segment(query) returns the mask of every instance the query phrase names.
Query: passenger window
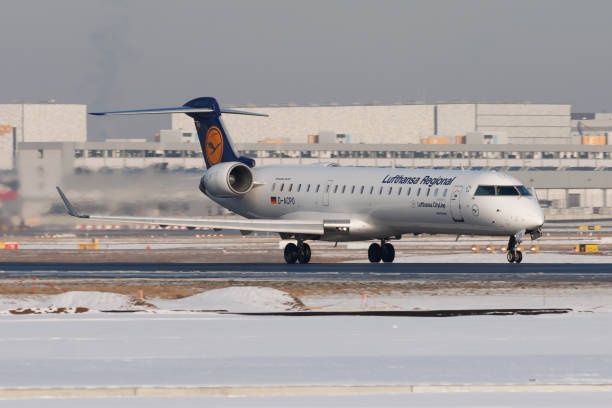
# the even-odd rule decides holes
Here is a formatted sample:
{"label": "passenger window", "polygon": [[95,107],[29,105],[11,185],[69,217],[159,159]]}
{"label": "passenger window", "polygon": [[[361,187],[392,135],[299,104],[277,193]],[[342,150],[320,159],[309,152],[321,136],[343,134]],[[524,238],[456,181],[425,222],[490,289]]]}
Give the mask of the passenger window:
{"label": "passenger window", "polygon": [[335,185],[334,190],[333,192],[335,193],[333,194],[337,193],[338,189],[338,185]]}
{"label": "passenger window", "polygon": [[437,197],[438,195],[439,190],[437,187],[434,192],[434,197]]}
{"label": "passenger window", "polygon": [[306,190],[307,194],[310,190],[311,185],[309,184],[308,183]]}
{"label": "passenger window", "polygon": [[392,191],[392,187],[389,187],[388,194],[391,195]]}
{"label": "passenger window", "polygon": [[494,196],[495,194],[495,188],[494,186],[480,185],[482,186],[478,186],[474,195],[477,196]]}
{"label": "passenger window", "polygon": [[444,189],[443,196],[444,197],[446,197],[448,192],[448,189]]}
{"label": "passenger window", "polygon": [[402,191],[403,188],[401,186],[398,191],[398,196],[401,195]]}
{"label": "passenger window", "polygon": [[411,188],[410,186],[407,190],[407,196],[410,196],[411,192]]}
{"label": "passenger window", "polygon": [[320,189],[320,184],[318,184],[316,188],[316,193],[318,193]]}
{"label": "passenger window", "polygon": [[282,192],[284,188],[284,183],[282,183],[280,187],[280,191]]}
{"label": "passenger window", "polygon": [[301,188],[301,184],[298,184],[297,192],[300,192]]}
{"label": "passenger window", "polygon": [[421,188],[418,188],[417,193],[417,194],[415,195],[420,196],[421,192]]}
{"label": "passenger window", "polygon": [[496,195],[503,196],[518,196],[519,192],[513,187],[515,186],[497,186],[495,187],[496,191]]}
{"label": "passenger window", "polygon": [[272,186],[271,191],[275,191],[276,185],[276,183],[273,183]]}
{"label": "passenger window", "polygon": [[370,195],[372,195],[374,190],[374,188],[375,187],[371,186],[370,191]]}
{"label": "passenger window", "polygon": [[379,195],[381,195],[383,191],[383,187],[380,187],[379,191]]}
{"label": "passenger window", "polygon": [[292,190],[293,184],[290,184],[288,188],[288,192],[291,192]]}
{"label": "passenger window", "polygon": [[426,196],[429,197],[431,189],[432,188],[428,188],[427,191]]}
{"label": "passenger window", "polygon": [[346,189],[346,185],[343,185],[342,189],[341,193],[342,191],[342,194],[344,194]]}
{"label": "passenger window", "polygon": [[329,193],[330,188],[330,184],[327,184],[326,189],[326,193]]}
{"label": "passenger window", "polygon": [[355,186],[353,185],[351,189],[351,194],[354,194],[355,190]]}

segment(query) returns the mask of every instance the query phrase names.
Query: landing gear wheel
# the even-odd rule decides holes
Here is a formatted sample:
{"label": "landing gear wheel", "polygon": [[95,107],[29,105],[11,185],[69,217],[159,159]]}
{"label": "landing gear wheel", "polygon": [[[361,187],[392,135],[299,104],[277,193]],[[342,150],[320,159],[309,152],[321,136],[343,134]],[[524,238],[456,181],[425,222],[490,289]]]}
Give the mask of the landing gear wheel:
{"label": "landing gear wheel", "polygon": [[286,263],[291,264],[295,264],[298,258],[298,249],[296,245],[292,243],[288,243],[285,247],[284,252],[284,256]]}
{"label": "landing gear wheel", "polygon": [[507,258],[508,262],[513,263],[521,263],[523,258],[522,253],[519,249],[520,239],[519,241],[515,235],[510,236],[507,248]]}
{"label": "landing gear wheel", "polygon": [[297,259],[300,264],[305,264],[309,262],[311,258],[311,251],[310,247],[307,243],[303,243],[297,246]]}
{"label": "landing gear wheel", "polygon": [[381,255],[382,261],[386,263],[390,263],[394,261],[395,255],[395,251],[393,245],[389,243],[384,243],[386,244],[383,244],[381,249],[382,251]]}
{"label": "landing gear wheel", "polygon": [[514,251],[509,251],[507,254],[507,258],[508,262],[513,263],[521,263],[523,256],[522,257],[522,253],[520,250],[516,250]]}
{"label": "landing gear wheel", "polygon": [[381,246],[377,243],[373,243],[369,246],[368,253],[368,258],[371,263],[377,263],[381,261],[382,257],[382,251]]}

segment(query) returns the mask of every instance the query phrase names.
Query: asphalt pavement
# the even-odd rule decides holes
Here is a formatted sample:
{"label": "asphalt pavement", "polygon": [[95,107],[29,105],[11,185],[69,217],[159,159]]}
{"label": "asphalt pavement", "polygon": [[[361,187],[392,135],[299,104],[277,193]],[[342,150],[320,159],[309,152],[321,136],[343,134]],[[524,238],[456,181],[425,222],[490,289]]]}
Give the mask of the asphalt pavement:
{"label": "asphalt pavement", "polygon": [[89,263],[51,262],[0,262],[0,278],[39,277],[78,278],[115,278],[178,279],[182,278],[197,279],[260,279],[299,280],[383,280],[387,281],[417,279],[500,279],[507,280],[522,279],[545,280],[612,280],[612,264],[579,263],[573,264],[548,263],[496,264],[479,263],[469,264],[428,263],[408,264],[399,263],[387,264],[352,263],[300,264],[290,265],[282,263],[156,263],[102,262]]}

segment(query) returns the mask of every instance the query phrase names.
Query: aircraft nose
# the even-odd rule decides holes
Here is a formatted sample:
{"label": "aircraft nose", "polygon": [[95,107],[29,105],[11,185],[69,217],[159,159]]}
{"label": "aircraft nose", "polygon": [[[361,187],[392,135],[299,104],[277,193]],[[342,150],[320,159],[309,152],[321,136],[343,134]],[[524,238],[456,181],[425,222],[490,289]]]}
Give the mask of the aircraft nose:
{"label": "aircraft nose", "polygon": [[527,219],[528,225],[527,229],[535,229],[543,225],[545,220],[542,210],[537,202],[533,202],[533,206],[526,217]]}

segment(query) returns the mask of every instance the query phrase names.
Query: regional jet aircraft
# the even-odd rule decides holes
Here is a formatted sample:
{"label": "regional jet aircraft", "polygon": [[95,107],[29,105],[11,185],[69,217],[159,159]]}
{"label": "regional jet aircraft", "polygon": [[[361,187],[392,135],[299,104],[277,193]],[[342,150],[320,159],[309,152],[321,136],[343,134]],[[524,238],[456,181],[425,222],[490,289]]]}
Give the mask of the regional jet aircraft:
{"label": "regional jet aircraft", "polygon": [[82,215],[73,207],[59,187],[58,191],[71,216],[115,222],[239,230],[244,233],[253,231],[278,233],[282,239],[290,241],[283,249],[286,263],[308,263],[312,257],[308,240],[345,241],[376,240],[368,249],[369,262],[394,262],[395,251],[391,241],[405,234],[437,234],[509,236],[507,260],[512,263],[520,263],[523,257],[518,244],[529,234],[532,240],[540,237],[544,218],[535,195],[515,178],[500,172],[401,168],[349,167],[328,163],[309,165],[280,165],[256,167],[253,159],[238,155],[221,118],[221,114],[264,115],[220,107],[214,98],[202,97],[189,101],[181,107],[90,113],[94,115],[119,115],[184,113],[194,119],[206,167],[199,186],[201,192],[215,202],[244,218],[235,219],[180,218]]}

